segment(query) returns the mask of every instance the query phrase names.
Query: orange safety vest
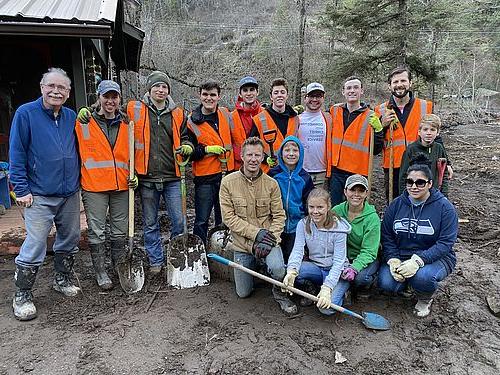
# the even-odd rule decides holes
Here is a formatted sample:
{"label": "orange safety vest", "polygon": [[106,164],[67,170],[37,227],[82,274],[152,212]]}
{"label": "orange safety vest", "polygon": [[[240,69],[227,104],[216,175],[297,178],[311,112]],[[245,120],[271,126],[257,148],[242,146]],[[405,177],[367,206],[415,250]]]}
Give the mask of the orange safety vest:
{"label": "orange safety vest", "polygon": [[227,108],[223,107],[219,107],[217,113],[219,121],[218,133],[212,126],[206,122],[199,124],[193,123],[190,116],[188,119],[188,128],[193,132],[197,139],[198,143],[208,145],[218,145],[224,147],[228,152],[224,155],[218,155],[208,154],[200,160],[192,162],[193,176],[204,176],[223,172],[222,171],[220,158],[227,158],[227,170],[230,171],[234,170],[234,157],[232,147],[231,131],[234,127],[231,115]]}
{"label": "orange safety vest", "polygon": [[367,109],[362,113],[356,117],[354,121],[344,130],[343,112],[345,109],[339,106],[333,106],[330,110],[333,119],[332,144],[332,151],[329,165],[354,174],[368,175],[370,135],[373,130],[369,123],[370,116],[374,113],[372,110]]}
{"label": "orange safety vest", "polygon": [[[421,99],[415,98],[412,108],[404,127],[402,126],[398,120],[396,129],[393,132],[393,140],[392,145],[394,150],[393,153],[393,167],[398,169],[401,165],[402,156],[408,144],[412,143],[418,139],[418,131],[421,120],[424,115],[432,113],[432,102]],[[388,129],[385,135],[383,151],[383,168],[389,168],[390,164],[390,132]],[[383,116],[387,108],[388,102],[385,102],[375,107],[375,111],[378,117]]]}
{"label": "orange safety vest", "polygon": [[[143,175],[147,174],[150,148],[150,122],[148,108],[142,101],[130,101],[127,105],[127,113],[130,119],[134,121],[135,155],[135,169],[138,174]],[[184,112],[182,108],[176,107],[171,111],[172,119],[173,149],[174,156],[175,154],[175,150],[179,148],[181,144],[180,135],[181,126],[184,120]],[[176,175],[180,177],[180,170],[176,163]]]}
{"label": "orange safety vest", "polygon": [[[233,150],[237,149],[241,150],[242,145],[247,138],[244,126],[240,117],[238,110],[234,109],[231,113],[233,123],[235,127],[231,130],[231,134],[233,145]],[[239,155],[234,155],[234,169],[239,170],[242,164],[241,160]]]}
{"label": "orange safety vest", "polygon": [[[276,137],[275,141],[273,145],[273,150],[276,154],[278,152],[286,136],[297,136],[297,134],[300,122],[299,121],[299,116],[290,117],[288,121],[287,128],[287,132],[285,136],[283,136],[268,111],[266,109],[253,117],[253,120],[256,125],[259,132],[260,139],[264,142],[264,152],[270,157],[270,149],[269,144],[265,141],[264,133],[270,130],[276,130]],[[265,173],[269,172],[270,167],[264,164],[263,163],[262,168]]]}
{"label": "orange safety vest", "polygon": [[128,125],[123,122],[120,123],[117,138],[113,149],[110,144],[99,125],[93,117],[88,123],[80,123],[77,119],[75,129],[78,140],[78,145],[81,162],[81,183],[82,189],[90,192],[121,191],[128,190],[127,177],[129,173],[128,132]]}

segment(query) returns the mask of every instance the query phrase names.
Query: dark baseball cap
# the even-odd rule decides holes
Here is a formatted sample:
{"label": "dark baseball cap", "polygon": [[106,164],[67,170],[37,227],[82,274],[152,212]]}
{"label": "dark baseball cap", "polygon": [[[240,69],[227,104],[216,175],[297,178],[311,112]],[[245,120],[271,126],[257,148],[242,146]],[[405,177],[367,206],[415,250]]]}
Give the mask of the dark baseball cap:
{"label": "dark baseball cap", "polygon": [[254,77],[250,76],[245,76],[247,77],[243,77],[239,82],[239,86],[240,90],[243,86],[253,86],[258,88],[258,83],[256,79]]}
{"label": "dark baseball cap", "polygon": [[111,91],[114,91],[121,95],[121,90],[119,84],[111,80],[102,80],[98,86],[97,91],[98,94],[103,95]]}

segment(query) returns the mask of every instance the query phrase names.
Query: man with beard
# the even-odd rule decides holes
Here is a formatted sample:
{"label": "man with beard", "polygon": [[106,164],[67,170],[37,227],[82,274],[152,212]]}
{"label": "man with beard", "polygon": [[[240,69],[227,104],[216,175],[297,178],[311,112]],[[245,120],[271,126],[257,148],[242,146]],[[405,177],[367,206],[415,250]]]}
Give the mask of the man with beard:
{"label": "man with beard", "polygon": [[[404,67],[397,67],[388,75],[388,84],[392,95],[388,101],[376,106],[375,111],[380,118],[384,128],[383,163],[386,198],[389,199],[389,180],[390,158],[390,148],[393,147],[393,187],[392,197],[396,197],[399,192],[399,173],[402,156],[408,144],[417,140],[420,121],[427,114],[432,113],[433,104],[429,101],[421,99],[415,97],[411,91],[412,83],[412,75],[408,68]],[[393,127],[393,140],[390,139],[389,125]],[[443,143],[439,138],[438,142]],[[449,170],[451,179],[451,170]]]}

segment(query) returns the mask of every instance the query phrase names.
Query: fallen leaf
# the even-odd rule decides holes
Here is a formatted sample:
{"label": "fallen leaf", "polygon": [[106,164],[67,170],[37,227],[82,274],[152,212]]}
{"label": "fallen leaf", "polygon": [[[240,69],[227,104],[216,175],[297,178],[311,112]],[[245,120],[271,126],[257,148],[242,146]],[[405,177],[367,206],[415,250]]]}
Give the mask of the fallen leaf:
{"label": "fallen leaf", "polygon": [[336,351],[335,352],[335,361],[336,365],[338,363],[343,363],[347,361],[347,360],[340,352]]}

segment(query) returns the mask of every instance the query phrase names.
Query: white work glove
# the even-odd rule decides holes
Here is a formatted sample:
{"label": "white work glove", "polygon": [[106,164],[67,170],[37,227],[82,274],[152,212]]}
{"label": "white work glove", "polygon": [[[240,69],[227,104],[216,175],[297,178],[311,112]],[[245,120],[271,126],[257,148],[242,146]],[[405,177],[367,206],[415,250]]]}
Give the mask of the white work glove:
{"label": "white work glove", "polygon": [[411,258],[403,262],[397,267],[396,271],[405,278],[411,278],[417,273],[418,269],[424,266],[424,262],[423,261],[418,255],[414,254],[413,254]]}
{"label": "white work glove", "polygon": [[[286,275],[282,281],[284,285],[289,287],[293,287],[294,285],[295,280],[298,275],[298,272],[294,269],[290,269],[292,270],[288,270]],[[283,288],[280,290],[284,293],[288,293],[291,295],[293,295],[293,293],[287,289]]]}
{"label": "white work glove", "polygon": [[392,258],[387,261],[387,263],[390,268],[390,272],[395,281],[400,282],[404,282],[405,278],[401,275],[398,273],[397,269],[401,264],[401,260],[396,258]]}
{"label": "white work glove", "polygon": [[331,288],[325,285],[322,285],[319,294],[317,295],[318,299],[316,306],[321,309],[326,309],[330,308],[331,304],[332,290]]}

